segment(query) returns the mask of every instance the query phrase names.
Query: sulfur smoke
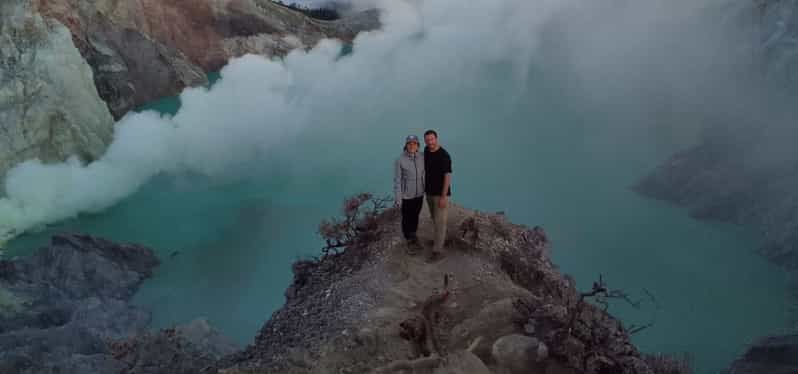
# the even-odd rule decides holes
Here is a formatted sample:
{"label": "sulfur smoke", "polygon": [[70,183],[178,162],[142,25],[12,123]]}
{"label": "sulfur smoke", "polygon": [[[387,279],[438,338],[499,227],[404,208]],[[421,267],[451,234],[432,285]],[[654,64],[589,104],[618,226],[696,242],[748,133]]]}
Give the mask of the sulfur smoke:
{"label": "sulfur smoke", "polygon": [[[369,141],[365,134],[399,134],[397,115],[410,123],[427,121],[454,134],[460,124],[447,120],[449,113],[467,105],[475,112],[495,113],[521,107],[534,112],[540,96],[555,84],[584,108],[602,108],[620,119],[600,130],[623,133],[628,126],[661,126],[657,119],[676,113],[689,113],[692,120],[666,124],[675,133],[702,122],[736,118],[761,98],[754,74],[748,74],[752,63],[751,34],[740,23],[747,6],[731,0],[692,1],[656,0],[633,1],[521,0],[464,1],[456,0],[379,2],[383,29],[358,35],[352,55],[343,55],[341,42],[325,39],[310,51],[294,51],[281,60],[248,55],[231,61],[221,72],[221,80],[211,88],[190,88],[181,94],[182,108],[173,118],[151,112],[131,113],[116,123],[114,140],[103,157],[86,165],[75,158],[56,165],[30,159],[10,171],[6,176],[5,197],[0,200],[0,241],[34,228],[81,214],[106,210],[159,174],[197,173],[211,177],[224,176],[253,159],[268,162],[271,150],[285,142],[301,142],[303,135],[352,145]],[[499,123],[486,123],[481,131],[512,132]],[[464,129],[457,136],[465,138],[475,129]],[[533,126],[558,126],[554,122],[529,124]]]}

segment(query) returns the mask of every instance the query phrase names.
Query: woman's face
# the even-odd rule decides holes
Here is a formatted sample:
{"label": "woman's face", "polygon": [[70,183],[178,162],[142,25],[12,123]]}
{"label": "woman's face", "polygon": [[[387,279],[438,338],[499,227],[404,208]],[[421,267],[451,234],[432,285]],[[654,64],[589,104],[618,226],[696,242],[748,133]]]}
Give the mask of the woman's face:
{"label": "woman's face", "polygon": [[410,153],[416,153],[418,150],[419,146],[417,142],[408,142],[406,145],[406,150]]}

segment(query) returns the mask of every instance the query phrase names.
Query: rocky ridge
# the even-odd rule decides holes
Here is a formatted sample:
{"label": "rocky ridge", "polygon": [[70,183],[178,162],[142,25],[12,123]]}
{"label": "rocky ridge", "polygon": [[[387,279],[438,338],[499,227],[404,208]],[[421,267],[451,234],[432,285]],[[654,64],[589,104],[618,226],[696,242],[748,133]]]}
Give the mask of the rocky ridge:
{"label": "rocky ridge", "polygon": [[[588,302],[582,302],[573,280],[559,272],[548,258],[549,242],[542,228],[531,229],[510,223],[501,214],[485,214],[453,206],[450,215],[450,244],[443,259],[433,263],[406,254],[395,214],[389,210],[380,219],[380,236],[364,246],[356,245],[323,260],[298,261],[294,266],[294,281],[286,293],[286,304],[272,315],[249,347],[220,361],[218,367],[225,373],[384,373],[412,368],[420,373],[687,373],[686,366],[668,358],[646,356],[638,352],[629,339],[629,331],[606,311]],[[428,216],[422,214],[422,227],[430,227]],[[421,238],[429,238],[432,234],[422,229]]]}

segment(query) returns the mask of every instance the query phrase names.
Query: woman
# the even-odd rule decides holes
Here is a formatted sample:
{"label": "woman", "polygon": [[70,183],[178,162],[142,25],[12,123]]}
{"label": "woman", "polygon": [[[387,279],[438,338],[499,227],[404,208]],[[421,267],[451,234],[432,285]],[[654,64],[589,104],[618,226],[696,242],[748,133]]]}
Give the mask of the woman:
{"label": "woman", "polygon": [[408,135],[405,142],[404,150],[395,163],[394,191],[395,195],[395,206],[401,207],[402,219],[402,229],[404,236],[408,243],[408,254],[416,254],[421,247],[417,237],[418,222],[423,203],[425,174],[423,153],[419,151],[419,141],[415,135]]}

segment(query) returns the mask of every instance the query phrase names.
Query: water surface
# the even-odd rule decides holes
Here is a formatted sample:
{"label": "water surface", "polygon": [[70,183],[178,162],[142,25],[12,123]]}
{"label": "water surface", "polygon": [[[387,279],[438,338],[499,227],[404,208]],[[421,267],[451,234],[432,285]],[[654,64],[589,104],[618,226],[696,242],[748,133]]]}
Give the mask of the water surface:
{"label": "water surface", "polygon": [[[213,179],[196,175],[161,175],[133,195],[104,213],[84,215],[9,242],[11,254],[24,254],[46,242],[57,231],[81,231],[124,242],[136,242],[153,247],[164,263],[136,295],[135,302],[153,310],[155,326],[168,326],[201,316],[245,345],[284,299],[283,292],[291,280],[290,263],[299,258],[318,254],[321,243],[314,230],[321,219],[337,214],[342,198],[361,191],[390,192],[393,162],[407,133],[419,134],[431,127],[440,130],[442,143],[452,155],[454,201],[477,210],[505,212],[514,222],[545,227],[552,239],[554,261],[585,290],[602,273],[610,287],[626,289],[636,299],[646,288],[657,300],[637,310],[616,302],[609,308],[628,325],[656,324],[633,337],[645,352],[690,353],[698,373],[717,373],[754,338],[779,331],[786,323],[786,274],[754,253],[760,238],[742,227],[691,220],[683,210],[635,195],[628,187],[677,149],[693,144],[694,133],[679,134],[631,124],[636,119],[571,100],[566,86],[535,78],[536,92],[514,91],[511,75],[497,68],[478,90],[429,92],[415,100],[320,114],[325,126],[311,126],[279,145],[264,159],[241,164],[234,177]],[[172,97],[144,108],[175,114],[180,101]],[[344,122],[366,124],[348,132]]]}

